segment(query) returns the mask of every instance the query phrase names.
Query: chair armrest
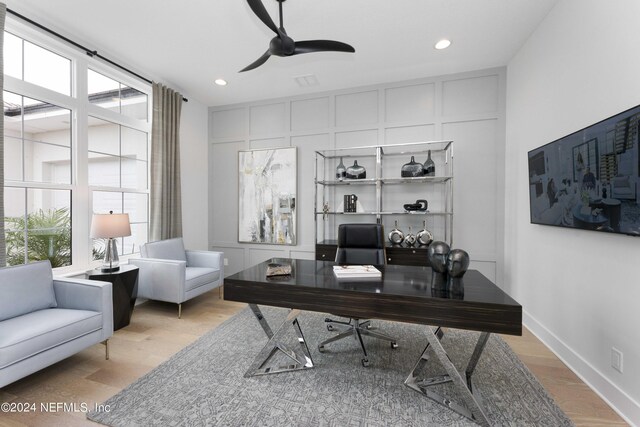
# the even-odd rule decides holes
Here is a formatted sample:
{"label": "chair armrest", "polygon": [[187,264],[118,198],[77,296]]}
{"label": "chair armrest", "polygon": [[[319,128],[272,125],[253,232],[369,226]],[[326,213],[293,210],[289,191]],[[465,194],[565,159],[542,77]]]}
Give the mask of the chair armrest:
{"label": "chair armrest", "polygon": [[86,310],[101,312],[103,316],[103,325],[102,327],[103,339],[107,339],[113,335],[113,311],[112,284],[109,282],[68,278],[70,279],[54,278],[53,283],[57,303],[59,308]]}
{"label": "chair armrest", "polygon": [[222,269],[223,265],[223,252],[204,251],[186,250],[187,265],[190,267],[202,267],[215,268]]}
{"label": "chair armrest", "polygon": [[182,261],[150,258],[140,258],[136,259],[130,259],[129,263],[139,267],[139,280],[138,295],[139,297],[170,302],[180,303],[184,301],[186,272],[186,262]]}

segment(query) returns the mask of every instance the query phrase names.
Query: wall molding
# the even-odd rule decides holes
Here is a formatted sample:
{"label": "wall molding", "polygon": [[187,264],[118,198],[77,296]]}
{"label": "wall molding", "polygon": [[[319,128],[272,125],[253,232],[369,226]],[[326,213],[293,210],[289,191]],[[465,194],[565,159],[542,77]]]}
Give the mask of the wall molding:
{"label": "wall molding", "polygon": [[633,426],[637,426],[640,421],[640,403],[636,401],[612,382],[605,376],[542,324],[527,311],[523,309],[523,324],[548,348],[588,386],[628,423]]}

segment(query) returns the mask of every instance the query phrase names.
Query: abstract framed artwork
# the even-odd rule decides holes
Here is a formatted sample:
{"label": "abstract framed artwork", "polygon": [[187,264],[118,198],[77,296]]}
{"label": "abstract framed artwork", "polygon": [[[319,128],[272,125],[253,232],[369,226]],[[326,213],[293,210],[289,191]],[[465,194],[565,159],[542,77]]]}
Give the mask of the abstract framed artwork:
{"label": "abstract framed artwork", "polygon": [[282,245],[296,245],[297,236],[296,227],[297,169],[297,147],[286,147],[244,151],[239,151],[238,156],[239,186],[238,190],[239,210],[239,219],[238,242],[243,243],[260,243]]}

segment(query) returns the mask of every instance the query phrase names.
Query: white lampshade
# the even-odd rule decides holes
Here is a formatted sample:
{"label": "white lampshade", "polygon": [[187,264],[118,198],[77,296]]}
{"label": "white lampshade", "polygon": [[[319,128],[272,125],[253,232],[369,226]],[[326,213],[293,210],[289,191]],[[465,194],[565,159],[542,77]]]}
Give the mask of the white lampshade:
{"label": "white lampshade", "polygon": [[130,236],[131,232],[130,223],[128,214],[94,214],[92,219],[91,232],[90,236],[93,238],[112,238]]}

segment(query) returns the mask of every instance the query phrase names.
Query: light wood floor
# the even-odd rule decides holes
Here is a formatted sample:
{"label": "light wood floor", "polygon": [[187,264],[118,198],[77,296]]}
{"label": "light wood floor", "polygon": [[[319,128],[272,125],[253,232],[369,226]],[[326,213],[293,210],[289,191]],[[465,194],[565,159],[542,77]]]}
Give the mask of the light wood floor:
{"label": "light wood floor", "polygon": [[[104,357],[104,346],[96,345],[78,354],[4,388],[0,390],[0,402],[36,403],[37,411],[33,413],[0,413],[0,426],[68,426],[97,425],[85,419],[83,412],[62,412],[44,413],[40,411],[40,402],[57,402],[76,403],[78,409],[83,402],[90,407],[107,399],[166,360],[172,355],[242,309],[246,305],[220,300],[216,290],[183,304],[182,320],[177,319],[177,305],[150,301],[135,308],[131,324],[115,333],[110,341],[111,357],[107,362]],[[623,420],[558,359],[535,337],[527,329],[521,337],[503,337],[549,392],[564,411],[578,426],[615,425],[626,425]]]}

